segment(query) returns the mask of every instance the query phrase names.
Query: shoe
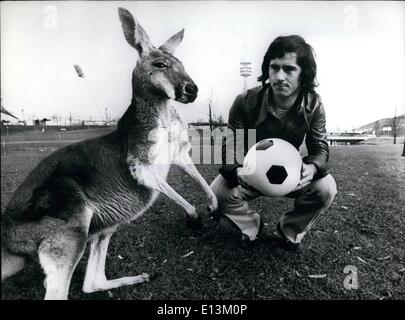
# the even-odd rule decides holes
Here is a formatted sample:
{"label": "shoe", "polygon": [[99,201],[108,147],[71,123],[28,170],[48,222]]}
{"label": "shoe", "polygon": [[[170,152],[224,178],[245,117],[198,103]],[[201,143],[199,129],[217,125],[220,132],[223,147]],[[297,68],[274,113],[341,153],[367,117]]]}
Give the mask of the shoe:
{"label": "shoe", "polygon": [[245,248],[251,247],[258,243],[260,239],[261,239],[263,234],[264,224],[263,219],[261,218],[258,232],[256,236],[256,239],[252,240],[251,241],[248,235],[242,233],[242,239],[241,237],[240,245]]}
{"label": "shoe", "polygon": [[282,249],[287,250],[285,251],[295,252],[299,251],[300,247],[300,243],[294,243],[287,238],[282,231],[280,223],[278,223],[276,229],[275,234],[274,232],[275,237],[274,239],[275,245]]}

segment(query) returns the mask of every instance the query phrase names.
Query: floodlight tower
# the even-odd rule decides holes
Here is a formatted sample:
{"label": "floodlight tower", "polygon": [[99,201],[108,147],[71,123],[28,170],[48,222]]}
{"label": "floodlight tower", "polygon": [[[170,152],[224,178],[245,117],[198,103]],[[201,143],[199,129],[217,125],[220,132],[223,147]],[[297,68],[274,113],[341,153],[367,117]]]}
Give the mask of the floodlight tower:
{"label": "floodlight tower", "polygon": [[250,77],[252,72],[251,62],[243,61],[239,64],[241,64],[240,71],[240,75],[243,77],[244,81],[243,92],[245,92],[247,91],[248,83],[248,77]]}
{"label": "floodlight tower", "polygon": [[248,59],[247,58],[247,46],[246,41],[244,41],[242,51],[242,56],[240,64],[241,65],[240,70],[240,74],[243,78],[244,82],[243,88],[243,92],[246,92],[248,88],[248,77],[250,77],[252,73],[252,72],[251,62],[247,62],[250,60]]}

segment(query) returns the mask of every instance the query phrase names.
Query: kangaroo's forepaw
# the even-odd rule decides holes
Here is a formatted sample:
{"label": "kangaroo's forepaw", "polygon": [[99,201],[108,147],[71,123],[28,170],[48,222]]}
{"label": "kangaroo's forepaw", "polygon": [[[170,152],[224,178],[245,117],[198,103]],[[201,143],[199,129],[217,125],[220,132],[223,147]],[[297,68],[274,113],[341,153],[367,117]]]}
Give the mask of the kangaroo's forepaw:
{"label": "kangaroo's forepaw", "polygon": [[210,214],[213,213],[218,210],[218,202],[216,198],[215,198],[207,208]]}

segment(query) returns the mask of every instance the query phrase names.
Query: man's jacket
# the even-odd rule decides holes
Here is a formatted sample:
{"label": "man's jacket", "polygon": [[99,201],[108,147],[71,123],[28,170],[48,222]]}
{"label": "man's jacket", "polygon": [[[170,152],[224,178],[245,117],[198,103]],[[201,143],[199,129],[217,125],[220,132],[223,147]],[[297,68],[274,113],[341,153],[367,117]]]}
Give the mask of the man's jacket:
{"label": "man's jacket", "polygon": [[317,168],[317,172],[314,179],[318,179],[326,176],[329,172],[329,168],[327,164],[329,157],[329,148],[327,140],[325,113],[320,97],[317,93],[309,93],[300,96],[284,117],[282,121],[273,114],[269,105],[269,95],[271,95],[271,90],[268,86],[260,87],[250,89],[245,93],[237,96],[229,112],[228,127],[234,131],[237,129],[245,129],[244,141],[238,141],[237,136],[228,137],[222,147],[222,157],[223,165],[219,171],[224,178],[228,181],[231,186],[236,186],[238,183],[236,169],[242,165],[237,162],[236,155],[231,163],[226,164],[226,157],[229,162],[229,143],[234,144],[236,148],[243,148],[244,156],[250,147],[247,142],[248,129],[256,129],[256,142],[266,138],[279,138],[287,141],[294,145],[298,150],[305,138],[308,155],[303,158],[303,162],[307,164],[313,163]]}

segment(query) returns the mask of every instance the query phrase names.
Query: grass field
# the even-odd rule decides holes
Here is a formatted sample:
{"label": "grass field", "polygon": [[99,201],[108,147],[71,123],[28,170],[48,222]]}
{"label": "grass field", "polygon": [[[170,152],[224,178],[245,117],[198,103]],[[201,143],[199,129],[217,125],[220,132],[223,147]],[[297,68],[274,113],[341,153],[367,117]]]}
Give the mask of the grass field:
{"label": "grass field", "polygon": [[[157,202],[144,216],[116,232],[112,239],[108,253],[106,270],[107,278],[112,278],[155,271],[159,272],[161,276],[151,282],[93,294],[85,294],[81,292],[88,252],[83,257],[74,274],[70,290],[69,299],[312,299],[405,299],[405,158],[401,157],[403,138],[395,146],[388,138],[374,140],[360,145],[332,146],[330,152],[330,162],[338,188],[338,194],[330,208],[307,235],[299,252],[287,252],[273,244],[271,235],[281,214],[293,204],[291,199],[256,199],[251,207],[261,213],[265,222],[264,232],[266,236],[251,248],[240,247],[238,233],[224,221],[217,225],[208,220],[204,195],[191,179],[172,166],[168,181],[175,189],[199,209],[205,226],[204,234],[195,236],[185,225],[185,212],[164,196],[160,196]],[[56,149],[71,142],[98,135],[105,131],[64,132],[60,142],[58,132],[14,135],[6,137],[5,151],[2,143],[1,174],[1,208],[2,212],[14,191],[33,167],[43,158]],[[43,276],[40,267],[34,264],[2,284],[1,299],[42,299],[44,295]],[[345,277],[344,268],[350,265],[356,267],[358,272],[358,289],[347,290],[344,286]],[[213,180],[217,173],[218,165],[198,165],[199,170],[209,183]]]}

